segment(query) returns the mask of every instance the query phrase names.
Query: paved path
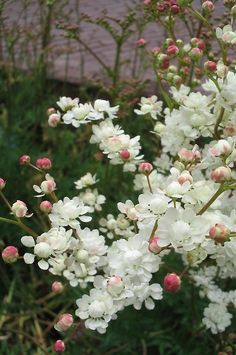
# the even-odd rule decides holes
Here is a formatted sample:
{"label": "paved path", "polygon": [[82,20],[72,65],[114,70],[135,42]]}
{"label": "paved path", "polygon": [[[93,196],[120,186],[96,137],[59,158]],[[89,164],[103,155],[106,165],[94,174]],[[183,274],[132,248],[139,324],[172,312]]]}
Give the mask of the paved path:
{"label": "paved path", "polygon": [[[50,77],[75,83],[81,82],[84,77],[92,78],[104,76],[101,66],[94,57],[83,48],[74,40],[64,38],[63,31],[56,28],[56,20],[63,19],[72,25],[78,23],[78,19],[81,13],[85,13],[93,17],[97,17],[106,11],[107,16],[119,18],[123,18],[127,13],[128,9],[143,2],[139,0],[57,0],[52,19],[52,35],[50,45],[50,52],[49,75]],[[40,22],[42,23],[45,19],[45,14],[40,12],[39,0],[30,0],[26,8],[23,8],[23,3],[28,1],[18,0],[16,1],[8,0],[4,15],[9,25],[9,34],[13,28],[13,44],[15,39],[16,64],[24,68],[30,68],[33,64],[38,56],[37,52],[41,41],[40,33],[41,29]],[[113,39],[105,30],[95,25],[87,23],[83,23],[81,27],[81,37],[86,44],[90,46],[103,61],[108,65],[113,65],[115,58],[115,48]],[[122,77],[131,77],[134,69],[134,60],[136,48],[136,42],[139,37],[137,28],[133,28],[134,32],[122,49],[122,60],[126,63],[122,67]],[[163,29],[154,24],[149,24],[142,35],[147,41],[148,49],[162,44],[164,36]],[[152,79],[153,74],[151,70],[146,70],[142,72],[138,68],[138,76],[148,79]],[[180,28],[177,23],[178,34],[180,32],[180,38],[185,38],[189,36],[184,28]],[[222,5],[217,5],[217,11],[219,15],[222,10]],[[138,12],[141,19],[143,17],[142,12]],[[6,60],[6,48],[3,51]],[[195,0],[198,4],[200,0]],[[138,54],[142,53],[139,49]]]}

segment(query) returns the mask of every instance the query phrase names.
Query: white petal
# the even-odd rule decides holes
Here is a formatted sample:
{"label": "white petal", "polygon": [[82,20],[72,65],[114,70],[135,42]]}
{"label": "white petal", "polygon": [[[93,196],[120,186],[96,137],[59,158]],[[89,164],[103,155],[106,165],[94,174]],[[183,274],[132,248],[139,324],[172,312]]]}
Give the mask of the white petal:
{"label": "white petal", "polygon": [[41,260],[38,262],[38,266],[41,268],[39,269],[46,270],[50,267],[49,266],[48,262],[44,261],[46,260]]}
{"label": "white petal", "polygon": [[33,189],[38,193],[41,193],[42,191],[40,187],[36,185],[33,185]]}
{"label": "white petal", "polygon": [[21,242],[24,246],[29,247],[33,247],[35,246],[35,242],[32,236],[25,236],[21,238]]}
{"label": "white petal", "polygon": [[24,256],[24,260],[26,264],[32,264],[34,261],[35,255],[30,253],[25,253]]}

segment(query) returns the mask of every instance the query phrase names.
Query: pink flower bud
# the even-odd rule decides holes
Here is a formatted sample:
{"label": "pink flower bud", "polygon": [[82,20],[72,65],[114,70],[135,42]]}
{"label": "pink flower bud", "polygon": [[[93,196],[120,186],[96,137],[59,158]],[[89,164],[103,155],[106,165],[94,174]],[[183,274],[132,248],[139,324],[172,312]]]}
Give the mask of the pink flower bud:
{"label": "pink flower bud", "polygon": [[197,47],[194,48],[193,47],[189,53],[189,56],[194,60],[198,60],[202,57],[203,53],[202,50]]}
{"label": "pink flower bud", "polygon": [[126,160],[128,160],[130,157],[130,151],[129,153],[128,149],[124,149],[120,151],[119,154],[121,158],[121,159]]}
{"label": "pink flower bud", "polygon": [[168,56],[165,54],[160,54],[158,58],[159,64],[160,65],[160,69],[164,70],[168,69],[170,64],[170,60],[169,56]]}
{"label": "pink flower bud", "polygon": [[224,129],[224,135],[229,137],[230,136],[234,136],[236,133],[236,124],[233,122],[228,122]]}
{"label": "pink flower bud", "polygon": [[216,71],[217,67],[217,64],[213,61],[208,61],[204,63],[204,68],[209,71],[212,72]]}
{"label": "pink flower bud", "polygon": [[179,50],[177,46],[175,45],[171,45],[167,48],[166,53],[169,55],[175,55],[179,53]]}
{"label": "pink flower bud", "polygon": [[51,212],[52,208],[53,207],[51,202],[46,200],[44,202],[43,200],[40,204],[40,209],[42,212],[49,213]]}
{"label": "pink flower bud", "polygon": [[158,245],[158,243],[160,239],[160,237],[156,236],[155,236],[150,240],[149,241],[149,251],[155,254],[161,253],[159,252],[163,249]]}
{"label": "pink flower bud", "polygon": [[47,170],[51,168],[52,165],[51,160],[45,157],[43,158],[37,159],[36,164],[37,167],[41,169]]}
{"label": "pink flower bud", "polygon": [[2,178],[0,178],[0,190],[3,190],[6,184],[6,181]]}
{"label": "pink flower bud", "polygon": [[30,156],[26,155],[24,155],[20,157],[19,160],[20,165],[28,165],[30,162]]}
{"label": "pink flower bud", "polygon": [[214,5],[212,1],[204,1],[202,5],[202,9],[208,12],[210,12],[214,10]]}
{"label": "pink flower bud", "polygon": [[155,55],[159,54],[161,50],[161,48],[159,47],[155,47],[152,49],[152,53]]}
{"label": "pink flower bud", "polygon": [[181,284],[181,280],[179,276],[178,275],[174,273],[170,273],[165,276],[163,286],[165,291],[167,291],[173,293],[177,292],[180,288]]}
{"label": "pink flower bud", "polygon": [[200,160],[201,156],[200,152],[196,150],[189,150],[185,148],[182,148],[178,153],[178,155],[182,162],[188,163],[192,162],[196,160]]}
{"label": "pink flower bud", "polygon": [[114,277],[110,277],[107,282],[107,289],[109,293],[115,296],[120,294],[123,290],[124,288],[124,284],[122,278],[118,276],[112,276]]}
{"label": "pink flower bud", "polygon": [[56,112],[55,108],[51,107],[47,109],[47,115],[49,116],[55,113],[56,113]]}
{"label": "pink flower bud", "polygon": [[69,328],[70,328],[73,323],[73,316],[71,314],[67,313],[61,315],[58,321],[55,325],[54,327],[57,331],[61,332],[65,331]]}
{"label": "pink flower bud", "polygon": [[214,240],[219,243],[223,243],[228,239],[230,232],[225,225],[221,224],[215,224],[215,226],[212,226],[209,231],[209,234],[210,238]]}
{"label": "pink flower bud", "polygon": [[137,45],[140,47],[146,46],[144,45],[147,43],[145,39],[144,38],[140,38],[137,42]]}
{"label": "pink flower bud", "polygon": [[56,113],[54,113],[50,115],[48,119],[48,122],[49,126],[55,128],[60,122],[60,115]]}
{"label": "pink flower bud", "polygon": [[162,3],[161,4],[157,4],[157,11],[160,12],[164,12],[166,9],[166,5]]}
{"label": "pink flower bud", "polygon": [[54,281],[52,284],[51,289],[53,293],[58,294],[62,293],[62,292],[64,288],[64,287],[62,283],[58,281]]}
{"label": "pink flower bud", "polygon": [[143,162],[139,164],[139,172],[140,172],[146,175],[149,175],[153,169],[153,168],[152,164],[151,164],[147,162]]}
{"label": "pink flower bud", "polygon": [[231,168],[222,166],[217,168],[211,172],[211,179],[216,182],[221,182],[226,180],[230,180],[232,176],[231,173]]}
{"label": "pink flower bud", "polygon": [[151,0],[144,0],[143,3],[145,5],[149,5],[151,2]]}
{"label": "pink flower bud", "polygon": [[210,154],[215,157],[229,155],[232,151],[233,148],[227,140],[221,139],[213,146],[213,147],[209,149]]}
{"label": "pink flower bud", "polygon": [[12,206],[11,208],[13,213],[14,213],[16,217],[20,218],[25,217],[26,213],[27,213],[28,209],[26,205],[23,201],[19,200],[17,200]]}
{"label": "pink flower bud", "polygon": [[171,9],[172,14],[178,14],[180,11],[180,7],[177,5],[173,5],[172,4]]}
{"label": "pink flower bud", "polygon": [[7,246],[2,252],[2,257],[5,263],[9,263],[10,264],[16,262],[19,256],[17,247],[11,246]]}
{"label": "pink flower bud", "polygon": [[182,185],[187,182],[190,182],[188,183],[192,184],[193,180],[192,176],[188,173],[190,172],[185,171],[187,172],[183,172],[178,178],[177,181],[178,181],[180,185]]}
{"label": "pink flower bud", "polygon": [[63,353],[65,350],[65,343],[61,340],[57,340],[54,344],[54,351],[59,353]]}

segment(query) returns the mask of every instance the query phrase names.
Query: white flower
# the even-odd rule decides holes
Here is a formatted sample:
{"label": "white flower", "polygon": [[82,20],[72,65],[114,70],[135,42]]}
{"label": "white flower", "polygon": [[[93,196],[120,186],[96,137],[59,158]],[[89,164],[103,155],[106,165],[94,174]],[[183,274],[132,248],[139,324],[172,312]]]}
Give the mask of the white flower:
{"label": "white flower", "polygon": [[92,108],[91,104],[86,104],[88,103],[82,104],[81,103],[77,106],[72,108],[73,109],[68,111],[62,116],[62,120],[63,120],[65,124],[71,124],[76,128],[78,128],[81,124],[85,124],[89,122],[89,113],[91,112]]}
{"label": "white flower", "polygon": [[222,28],[224,29],[218,28],[220,27],[216,28],[216,37],[224,42],[228,44],[235,44],[236,42],[236,34],[233,30],[231,25],[227,25]]}
{"label": "white flower", "polygon": [[83,202],[77,197],[70,199],[66,196],[63,201],[59,200],[58,202],[53,204],[52,212],[49,214],[49,218],[52,223],[52,227],[63,226],[69,226],[76,229],[80,227],[80,222],[77,220],[79,219],[83,222],[89,222],[93,218],[84,215],[91,211],[91,207],[85,206]]}
{"label": "white flower", "polygon": [[33,185],[33,189],[38,193],[40,194],[38,195],[35,196],[37,197],[41,197],[45,195],[46,194],[51,194],[52,192],[56,190],[56,184],[54,178],[52,177],[48,174],[45,175],[46,180],[45,180],[41,183],[40,187],[37,185]]}
{"label": "white flower", "polygon": [[27,215],[27,213],[28,209],[26,205],[23,201],[19,200],[17,200],[11,207],[12,212],[15,216],[19,218],[28,217],[32,216],[32,213],[31,215]]}
{"label": "white flower", "polygon": [[85,323],[85,327],[93,330],[97,330],[101,334],[105,333],[109,322],[112,318],[113,314],[116,312],[111,295],[107,292],[96,289],[92,289],[89,296],[87,295],[83,295],[82,298],[77,300],[76,303],[78,307],[76,311],[77,316],[82,319],[86,319]]}
{"label": "white flower", "polygon": [[145,307],[149,310],[151,310],[155,308],[155,304],[153,300],[159,300],[163,298],[162,291],[162,287],[158,284],[154,284],[150,285],[145,283],[140,284],[140,285],[133,287],[134,295],[132,302],[135,309],[140,310],[143,302],[145,303]]}
{"label": "white flower", "polygon": [[94,107],[89,116],[90,119],[93,120],[97,120],[106,118],[105,115],[105,114],[111,119],[117,117],[117,113],[119,109],[119,106],[110,107],[110,102],[106,100],[97,99],[94,103]]}
{"label": "white flower", "polygon": [[167,210],[170,199],[163,194],[163,193],[158,192],[154,194],[152,193],[147,193],[139,195],[139,203],[136,207],[136,211],[137,210],[139,214],[138,219],[141,221],[147,222],[154,221],[162,214]]}
{"label": "white flower", "polygon": [[30,236],[25,236],[21,238],[21,241],[24,246],[30,247],[34,247],[34,254],[27,253],[24,255],[24,259],[27,264],[33,263],[36,255],[40,259],[50,259],[46,261],[44,260],[39,260],[38,264],[40,268],[45,270],[48,269],[50,263],[52,258],[56,258],[66,251],[71,248],[75,240],[72,236],[72,230],[67,231],[63,228],[52,228],[47,232],[37,237],[36,241]]}
{"label": "white flower", "polygon": [[199,246],[205,239],[210,227],[210,223],[202,216],[197,216],[193,210],[189,209],[179,211],[174,208],[169,208],[164,216],[161,217],[158,224],[158,234],[160,238],[159,245],[162,247],[166,246],[170,244],[177,250],[182,247],[186,251],[190,251]]}
{"label": "white flower", "polygon": [[156,120],[157,119],[157,115],[161,113],[163,102],[161,101],[157,101],[157,96],[154,95],[148,98],[142,97],[141,99],[141,103],[139,103],[140,109],[141,110],[135,109],[134,112],[139,115],[143,115],[150,114],[152,118]]}
{"label": "white flower", "polygon": [[90,189],[86,189],[85,191],[80,193],[79,197],[84,203],[85,204],[91,207],[91,211],[94,212],[94,210],[101,211],[102,209],[101,205],[105,203],[106,199],[104,195],[99,195],[97,189],[92,190]]}
{"label": "white flower", "polygon": [[60,97],[59,101],[57,101],[57,105],[61,108],[62,111],[67,111],[71,109],[78,104],[79,100],[78,98],[72,99],[69,97],[62,96],[64,97]]}
{"label": "white flower", "polygon": [[137,220],[139,218],[139,214],[132,201],[128,200],[124,203],[119,202],[117,205],[119,210],[119,211],[126,215],[131,220]]}
{"label": "white flower", "polygon": [[210,329],[213,334],[222,333],[231,323],[232,314],[228,313],[227,309],[224,304],[212,303],[210,303],[209,306],[204,309],[204,317],[202,322],[203,322],[207,329]]}
{"label": "white flower", "polygon": [[134,235],[134,226],[129,224],[131,223],[127,220],[127,219],[124,214],[119,214],[115,220],[115,218],[112,214],[108,214],[106,218],[102,218],[98,221],[101,226],[100,230],[104,233],[106,233],[106,234],[109,239],[113,239],[115,237],[123,236],[124,238],[128,238]]}
{"label": "white flower", "polygon": [[112,275],[118,275],[122,277],[127,275],[135,278],[137,282],[148,282],[151,278],[151,274],[155,272],[159,269],[160,261],[160,257],[151,253],[148,248],[149,244],[143,237],[139,235],[135,235],[127,240],[122,239],[115,242],[113,242],[112,246],[109,248],[107,257],[108,263],[109,273]]}
{"label": "white flower", "polygon": [[98,180],[96,180],[96,175],[93,175],[89,172],[88,172],[78,180],[74,182],[75,186],[75,188],[79,190],[84,188],[95,184]]}

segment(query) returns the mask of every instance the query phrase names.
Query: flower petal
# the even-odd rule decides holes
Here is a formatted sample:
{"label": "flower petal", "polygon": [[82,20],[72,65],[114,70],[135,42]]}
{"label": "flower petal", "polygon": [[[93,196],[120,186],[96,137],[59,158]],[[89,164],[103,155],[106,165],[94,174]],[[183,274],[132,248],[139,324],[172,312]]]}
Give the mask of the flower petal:
{"label": "flower petal", "polygon": [[26,264],[33,264],[35,257],[35,255],[30,253],[25,253],[23,257]]}
{"label": "flower petal", "polygon": [[24,246],[29,247],[33,247],[35,246],[35,242],[32,236],[25,236],[21,238],[21,242]]}

